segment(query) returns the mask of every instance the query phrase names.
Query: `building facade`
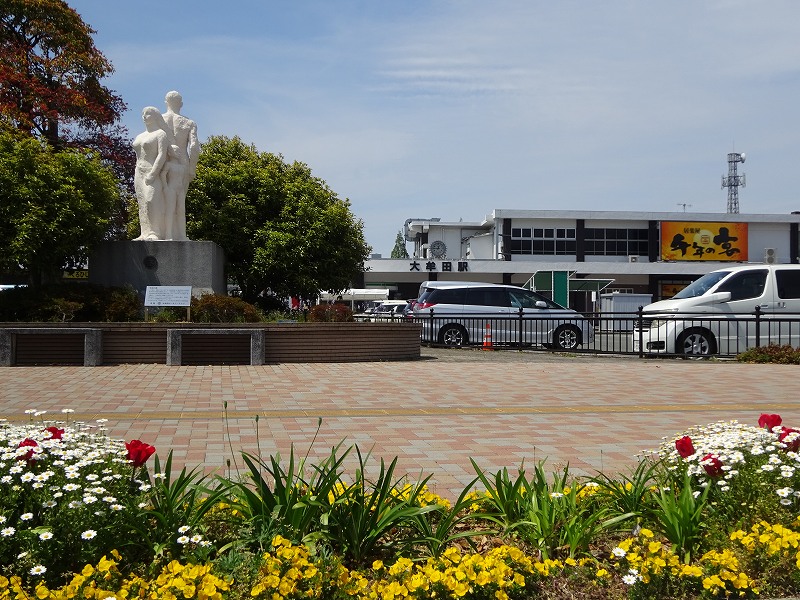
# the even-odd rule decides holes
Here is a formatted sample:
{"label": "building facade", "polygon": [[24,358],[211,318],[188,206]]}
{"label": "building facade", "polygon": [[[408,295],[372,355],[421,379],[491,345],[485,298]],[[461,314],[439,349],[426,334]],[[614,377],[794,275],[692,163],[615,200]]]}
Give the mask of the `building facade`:
{"label": "building facade", "polygon": [[596,309],[600,293],[623,292],[650,295],[654,301],[671,296],[702,274],[736,263],[798,263],[800,259],[800,214],[661,213],[604,211],[515,210],[497,209],[479,222],[449,222],[436,218],[407,219],[404,228],[405,239],[414,246],[411,259],[374,258],[369,261],[363,282],[355,282],[360,287],[389,287],[392,297],[415,298],[421,282],[427,280],[483,281],[524,286],[545,293],[576,310],[589,311]]}

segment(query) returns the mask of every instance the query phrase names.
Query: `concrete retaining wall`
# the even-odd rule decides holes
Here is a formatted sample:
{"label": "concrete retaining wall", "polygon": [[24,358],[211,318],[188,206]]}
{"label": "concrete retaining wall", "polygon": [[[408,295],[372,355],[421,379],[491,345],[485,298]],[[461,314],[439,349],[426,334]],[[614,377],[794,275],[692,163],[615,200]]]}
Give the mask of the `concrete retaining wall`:
{"label": "concrete retaining wall", "polygon": [[217,324],[179,323],[38,323],[34,324],[0,323],[0,366],[67,365],[89,366],[140,363],[149,363],[173,365],[298,363],[303,362],[352,362],[419,359],[420,355],[420,325],[412,323],[345,323]]}

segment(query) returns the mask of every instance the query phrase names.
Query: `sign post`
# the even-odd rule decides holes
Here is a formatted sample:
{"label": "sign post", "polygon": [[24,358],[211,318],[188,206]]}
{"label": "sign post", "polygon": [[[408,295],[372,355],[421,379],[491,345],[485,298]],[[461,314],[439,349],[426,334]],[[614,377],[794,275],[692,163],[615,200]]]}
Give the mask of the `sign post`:
{"label": "sign post", "polygon": [[190,308],[191,304],[192,286],[147,286],[146,291],[144,304],[146,321],[148,320],[148,307],[168,307],[183,306],[187,307],[187,321],[191,321]]}

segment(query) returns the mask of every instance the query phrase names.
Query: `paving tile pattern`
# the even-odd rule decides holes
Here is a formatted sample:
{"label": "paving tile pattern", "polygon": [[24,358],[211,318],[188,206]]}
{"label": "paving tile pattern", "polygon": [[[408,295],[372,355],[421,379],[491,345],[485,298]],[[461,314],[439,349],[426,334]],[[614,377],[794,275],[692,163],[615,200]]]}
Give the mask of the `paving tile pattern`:
{"label": "paving tile pattern", "polygon": [[[755,424],[761,412],[778,412],[790,426],[800,424],[798,367],[778,365],[746,365],[733,362],[614,359],[511,352],[425,351],[420,361],[249,366],[201,366],[128,365],[109,367],[19,367],[0,369],[0,404],[3,416],[13,422],[29,420],[26,409],[48,410],[44,418],[62,419],[61,408],[76,410],[69,418],[90,423],[102,419],[113,437],[142,440],[155,446],[163,458],[172,448],[175,463],[231,475],[243,466],[240,452],[287,455],[290,449],[314,462],[326,457],[339,442],[371,452],[370,469],[373,473],[381,457],[388,461],[398,456],[397,473],[413,479],[432,474],[431,488],[453,499],[476,475],[470,459],[489,472],[545,460],[552,469],[567,464],[576,475],[623,471],[635,465],[636,456],[693,425],[732,419]],[[352,470],[356,464],[354,452],[345,464]]]}

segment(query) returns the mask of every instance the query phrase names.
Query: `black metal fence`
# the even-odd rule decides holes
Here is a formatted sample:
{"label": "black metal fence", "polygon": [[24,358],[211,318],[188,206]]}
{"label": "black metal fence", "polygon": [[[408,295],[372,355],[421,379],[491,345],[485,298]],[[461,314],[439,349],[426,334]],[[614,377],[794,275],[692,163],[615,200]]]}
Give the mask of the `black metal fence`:
{"label": "black metal fence", "polygon": [[709,356],[732,357],[750,348],[771,344],[800,346],[800,313],[770,312],[757,308],[751,313],[739,315],[715,314],[689,315],[649,315],[640,309],[635,312],[617,312],[538,315],[514,309],[498,314],[438,313],[433,309],[406,319],[422,324],[421,342],[427,346],[467,346],[497,349],[534,349],[587,353],[627,354],[641,356]]}

